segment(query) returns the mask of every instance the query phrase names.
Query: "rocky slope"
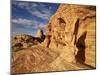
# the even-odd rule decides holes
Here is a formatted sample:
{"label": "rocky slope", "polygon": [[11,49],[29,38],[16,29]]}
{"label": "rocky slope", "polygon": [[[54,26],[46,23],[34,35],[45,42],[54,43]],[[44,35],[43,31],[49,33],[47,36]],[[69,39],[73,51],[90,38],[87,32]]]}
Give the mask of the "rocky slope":
{"label": "rocky slope", "polygon": [[[95,64],[95,44],[96,40],[95,39],[96,35],[95,31],[96,21],[96,10],[95,6],[91,6],[73,5],[69,5],[61,4],[58,9],[56,13],[51,17],[47,25],[46,30],[45,40],[38,45],[32,46],[18,51],[13,53],[12,56],[12,64],[11,69],[12,67],[12,73],[21,73],[38,72],[57,71],[72,70],[89,69],[93,69],[96,67]],[[36,36],[40,37],[37,32],[37,34]],[[41,30],[37,31],[40,32],[40,31]]]}
{"label": "rocky slope", "polygon": [[39,27],[36,34],[38,35],[34,37],[30,35],[24,34],[16,35],[12,37],[12,42],[11,40],[12,44],[12,49],[14,52],[22,49],[27,48],[32,46],[37,45],[44,41],[45,37],[45,35],[43,33],[42,29],[40,28]]}
{"label": "rocky slope", "polygon": [[32,47],[30,46],[36,45],[42,42],[43,41],[39,38],[36,38],[29,35],[23,34],[21,35],[17,35],[12,37],[12,51],[14,51],[15,52],[25,48]]}
{"label": "rocky slope", "polygon": [[58,53],[57,53],[50,49],[41,47],[42,46],[35,46],[21,50],[18,51],[13,53],[12,58],[12,67],[11,65],[12,69],[12,73],[25,73],[36,72],[45,71],[45,69],[42,69],[45,67],[53,61],[58,57]]}

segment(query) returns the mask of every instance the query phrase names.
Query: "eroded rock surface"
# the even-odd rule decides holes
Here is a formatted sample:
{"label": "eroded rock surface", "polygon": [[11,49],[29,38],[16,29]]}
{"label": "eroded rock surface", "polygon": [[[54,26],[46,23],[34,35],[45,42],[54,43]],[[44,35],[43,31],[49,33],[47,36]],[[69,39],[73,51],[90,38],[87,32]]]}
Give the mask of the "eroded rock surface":
{"label": "eroded rock surface", "polygon": [[12,67],[11,65],[12,69],[12,73],[22,73],[37,72],[44,71],[44,69],[42,68],[47,67],[47,65],[54,61],[58,56],[58,53],[56,53],[50,49],[48,48],[44,48],[40,46],[35,46],[21,50],[18,51],[13,53],[12,58]]}
{"label": "eroded rock surface", "polygon": [[95,39],[96,33],[95,35],[96,18],[95,20],[96,16],[96,10],[95,6],[90,6],[74,5],[63,5],[65,4],[61,5],[60,6],[57,11],[50,19],[49,23],[47,24],[46,31],[46,38],[44,42],[44,45],[47,47],[55,49],[53,50],[58,50],[59,48],[66,50],[66,53],[65,53],[67,61],[70,62],[87,63],[87,64],[95,67]]}
{"label": "eroded rock surface", "polygon": [[36,33],[36,36],[34,37],[30,35],[22,34],[17,35],[13,36],[12,37],[12,42],[11,40],[12,44],[12,49],[13,51],[17,51],[22,49],[30,47],[34,45],[37,45],[44,41],[45,37],[44,33],[43,35],[43,30],[40,28],[39,27]]}
{"label": "eroded rock surface", "polygon": [[[96,10],[95,6],[91,6],[73,5],[69,5],[61,4],[58,9],[56,13],[51,17],[47,25],[46,30],[45,40],[41,43],[39,45],[33,46],[20,50],[16,51],[18,52],[13,52],[12,57],[12,73],[21,73],[38,72],[57,71],[72,70],[88,69],[92,69],[96,67],[95,64],[95,45],[96,39],[95,41],[96,33],[95,35],[96,19]],[[37,35],[38,37],[38,32]]]}

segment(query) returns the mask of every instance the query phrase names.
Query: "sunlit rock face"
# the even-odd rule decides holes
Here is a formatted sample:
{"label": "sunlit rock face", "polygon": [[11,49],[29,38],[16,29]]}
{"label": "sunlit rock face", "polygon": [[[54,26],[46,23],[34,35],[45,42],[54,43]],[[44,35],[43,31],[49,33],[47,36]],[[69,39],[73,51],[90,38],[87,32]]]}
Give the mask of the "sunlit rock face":
{"label": "sunlit rock face", "polygon": [[16,74],[17,73],[24,73],[37,72],[41,72],[46,71],[45,68],[48,70],[47,65],[49,64],[57,58],[58,54],[53,51],[52,50],[48,48],[44,48],[40,46],[35,46],[27,48],[26,48],[13,53],[12,58],[13,56],[12,61],[12,73]]}
{"label": "sunlit rock face", "polygon": [[74,5],[67,5],[61,4],[63,5],[60,5],[57,11],[50,19],[48,25],[47,23],[46,32],[46,37],[44,41],[45,48],[46,47],[48,47],[53,49],[57,51],[58,49],[59,51],[59,49],[63,51],[63,50],[66,52],[62,53],[64,56],[66,56],[66,60],[69,62],[73,62],[84,63],[95,67],[95,45],[96,39],[95,41],[96,34],[95,30],[96,24],[96,10],[95,6],[90,6]]}
{"label": "sunlit rock face", "polygon": [[[47,25],[46,26],[46,34],[44,39],[43,36],[44,36],[40,28],[38,30],[35,37],[24,35],[16,36],[16,38],[13,38],[12,45],[15,49],[18,47],[18,50],[15,50],[12,54],[12,58],[11,63],[12,63],[11,67],[12,71],[12,74],[20,73],[24,73],[43,72],[59,71],[72,70],[76,70],[91,69],[95,69],[95,55],[96,33],[95,29],[96,25],[96,10],[95,6],[91,6],[73,5],[67,5],[61,4],[56,12],[50,19]],[[15,44],[18,43],[24,44],[20,46],[20,44],[16,46]],[[20,47],[23,49],[19,49]],[[30,45],[32,46],[27,46]]]}
{"label": "sunlit rock face", "polygon": [[39,38],[44,40],[45,36],[41,27],[39,26],[35,35],[35,37]]}

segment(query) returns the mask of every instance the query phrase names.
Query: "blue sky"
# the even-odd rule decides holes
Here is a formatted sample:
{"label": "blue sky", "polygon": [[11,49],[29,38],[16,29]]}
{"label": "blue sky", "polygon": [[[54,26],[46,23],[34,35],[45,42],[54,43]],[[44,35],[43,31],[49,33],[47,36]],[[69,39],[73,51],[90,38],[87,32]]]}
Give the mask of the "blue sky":
{"label": "blue sky", "polygon": [[27,34],[32,35],[33,35],[33,37],[36,32],[39,24],[41,26],[44,32],[45,32],[45,27],[49,20],[51,16],[55,13],[59,6],[59,4],[49,3],[32,2],[17,1],[12,1],[12,6],[11,10],[12,8],[11,13],[12,13],[11,16],[12,14],[11,20],[12,18],[11,23],[12,21],[11,29],[12,27],[11,31],[12,35],[21,34]]}

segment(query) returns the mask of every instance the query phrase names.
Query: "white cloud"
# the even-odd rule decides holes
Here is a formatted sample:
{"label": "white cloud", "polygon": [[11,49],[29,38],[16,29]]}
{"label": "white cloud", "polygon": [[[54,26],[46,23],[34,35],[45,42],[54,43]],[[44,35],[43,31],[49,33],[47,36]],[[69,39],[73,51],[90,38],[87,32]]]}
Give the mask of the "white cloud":
{"label": "white cloud", "polygon": [[21,2],[16,3],[18,2],[14,2],[14,4],[21,8],[24,8],[25,9],[29,12],[34,16],[34,15],[40,18],[45,19],[49,19],[50,15],[51,17],[51,12],[47,7],[46,9],[45,4],[39,3],[35,3]]}
{"label": "white cloud", "polygon": [[35,15],[40,18],[45,19],[49,19],[51,15],[52,14],[50,10],[46,8],[44,8],[40,6],[40,8],[37,8],[33,10],[29,10],[29,12],[33,15]]}
{"label": "white cloud", "polygon": [[14,1],[13,4],[18,6],[22,8],[26,7],[30,4],[29,3],[25,2],[20,2]]}
{"label": "white cloud", "polygon": [[34,25],[30,27],[32,28],[35,29],[37,29],[39,25],[41,28],[45,28],[46,24],[42,22],[40,22],[36,20],[34,20]]}
{"label": "white cloud", "polygon": [[17,19],[12,19],[12,23],[14,23],[24,25],[33,25],[33,21],[31,20],[19,18]]}
{"label": "white cloud", "polygon": [[42,13],[36,10],[37,11],[30,11],[31,14],[43,19],[49,19],[50,15],[51,14],[45,14],[47,13],[42,14]]}
{"label": "white cloud", "polygon": [[34,4],[33,2],[32,7],[37,7],[39,5],[35,3]]}
{"label": "white cloud", "polygon": [[32,8],[32,10],[28,9],[30,10],[28,10],[31,14],[43,19],[49,19],[51,15],[51,11],[49,9],[45,8],[41,8],[41,5],[40,8]]}
{"label": "white cloud", "polygon": [[18,6],[18,7],[27,9],[28,8],[29,9],[33,7],[37,7],[39,5],[35,3],[23,2],[13,2],[13,4]]}

